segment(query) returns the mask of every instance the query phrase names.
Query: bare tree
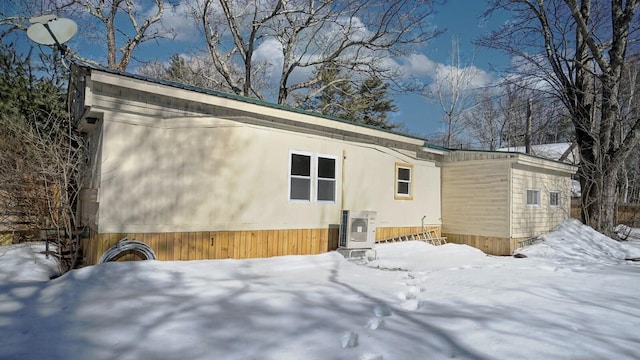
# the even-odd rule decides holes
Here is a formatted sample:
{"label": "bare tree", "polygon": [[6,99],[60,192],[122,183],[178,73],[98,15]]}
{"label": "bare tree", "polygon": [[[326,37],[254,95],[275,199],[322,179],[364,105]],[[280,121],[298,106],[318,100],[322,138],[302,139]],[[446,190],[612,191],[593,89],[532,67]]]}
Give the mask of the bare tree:
{"label": "bare tree", "polygon": [[55,114],[50,114],[46,118],[32,119],[31,125],[22,124],[14,118],[0,116],[0,124],[9,138],[20,139],[18,146],[4,150],[1,160],[3,180],[0,187],[11,200],[2,202],[8,204],[13,213],[32,229],[54,229],[52,235],[57,245],[57,252],[60,257],[60,273],[68,271],[79,262],[79,222],[76,216],[76,209],[85,162],[85,153],[82,136],[76,131],[68,118],[61,118]]}
{"label": "bare tree", "polygon": [[64,88],[59,83],[65,72],[54,74],[54,79],[48,78],[46,74],[32,68],[28,56],[22,58],[15,49],[3,46],[0,50],[0,88],[3,94],[3,100],[0,104],[0,218],[4,213],[4,221],[9,228],[36,233],[39,229],[53,228],[60,253],[66,252],[61,270],[66,271],[77,261],[79,245],[77,235],[76,207],[84,164],[84,141],[72,123],[65,106]]}
{"label": "bare tree", "polygon": [[205,56],[195,55],[174,54],[167,62],[153,61],[147,63],[137,68],[137,73],[145,76],[173,81],[198,87],[224,91],[229,89],[222,85],[224,81],[214,69],[213,65],[209,57]]}
{"label": "bare tree", "polygon": [[466,113],[463,120],[465,130],[475,141],[471,144],[479,144],[480,148],[494,150],[501,147],[515,148],[525,146],[527,133],[526,118],[531,110],[529,139],[532,145],[562,142],[571,142],[573,138],[572,132],[573,126],[568,118],[566,111],[557,99],[544,92],[528,88],[508,78],[490,87],[486,87],[474,94],[474,101],[473,110]]}
{"label": "bare tree", "polygon": [[[106,37],[107,63],[108,68],[125,71],[136,47],[142,43],[167,35],[156,28],[152,32],[151,26],[161,20],[164,10],[163,0],[154,0],[154,10],[142,15],[144,9],[140,9],[138,3],[131,0],[68,0],[68,4],[63,4],[63,7],[75,8],[80,7],[84,8],[86,12],[103,24]],[[127,25],[132,31],[125,31],[123,25],[116,24],[116,19],[127,19]],[[118,44],[118,38],[122,38],[122,43]],[[122,54],[118,60],[118,51]]]}
{"label": "bare tree", "polygon": [[491,150],[495,150],[503,145],[502,139],[504,130],[506,126],[507,118],[500,110],[499,97],[491,93],[491,89],[486,89],[486,91],[477,92],[474,96],[474,110],[467,113],[464,117],[464,121],[468,134],[473,138],[480,148]]}
{"label": "bare tree", "polygon": [[[107,66],[112,69],[125,71],[131,61],[135,49],[142,43],[162,38],[173,37],[172,31],[164,29],[158,25],[164,13],[164,0],[137,1],[131,0],[62,0],[46,2],[31,0],[8,0],[4,7],[0,8],[0,25],[4,28],[3,34],[17,29],[26,30],[29,25],[28,18],[44,13],[53,13],[63,16],[67,16],[79,23],[80,30],[78,36],[84,37],[89,41],[104,46]],[[87,62],[95,64],[101,62],[85,58],[71,50],[69,56]],[[10,13],[1,13],[3,11],[10,11]]]}
{"label": "bare tree", "polygon": [[442,145],[446,147],[450,147],[455,139],[463,133],[463,114],[474,106],[473,95],[473,84],[475,79],[479,74],[478,69],[468,64],[463,62],[460,53],[459,40],[454,38],[452,42],[449,65],[439,65],[436,74],[434,81],[423,94],[426,98],[440,106],[443,114],[444,132]]}
{"label": "bare tree", "polygon": [[539,80],[539,87],[553,93],[560,98],[570,114],[581,156],[579,175],[582,191],[582,216],[585,223],[602,232],[611,235],[616,219],[616,181],[620,168],[626,159],[640,142],[640,118],[626,119],[632,123],[625,132],[621,132],[621,125],[624,121],[619,102],[621,79],[629,45],[637,43],[638,28],[640,24],[638,13],[638,0],[580,0],[494,0],[492,9],[510,12],[514,16],[511,22],[481,41],[483,45],[504,50],[523,59],[519,71],[521,75]]}
{"label": "bare tree", "polygon": [[[629,131],[629,127],[633,125],[632,119],[640,114],[640,54],[634,54],[627,63],[623,71],[623,81],[621,87],[621,104],[622,118],[626,119],[621,126],[620,132],[623,134]],[[623,203],[629,203],[631,202],[640,203],[640,149],[635,149],[625,161],[625,164],[621,168],[619,176],[619,200]]]}
{"label": "bare tree", "polygon": [[[432,14],[434,0],[411,1],[407,0],[380,1],[330,0],[294,1],[270,0],[266,1],[248,0],[241,1],[205,0],[197,12],[204,30],[209,52],[215,67],[225,80],[227,85],[234,93],[261,98],[269,97],[276,99],[277,103],[299,106],[313,98],[324,90],[317,87],[310,89],[322,80],[314,75],[322,64],[332,63],[350,71],[349,76],[354,72],[361,74],[363,78],[373,77],[390,79],[390,67],[387,60],[412,50],[411,45],[422,43],[439,33],[428,25],[428,16]],[[256,86],[255,77],[270,77],[277,86],[277,92],[273,93]]]}

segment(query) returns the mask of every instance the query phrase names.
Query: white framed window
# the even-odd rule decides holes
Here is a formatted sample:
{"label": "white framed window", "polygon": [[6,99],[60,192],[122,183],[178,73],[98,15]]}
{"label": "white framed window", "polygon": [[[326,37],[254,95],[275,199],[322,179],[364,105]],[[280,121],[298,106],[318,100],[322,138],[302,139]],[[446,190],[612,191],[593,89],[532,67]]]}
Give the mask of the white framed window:
{"label": "white framed window", "polygon": [[541,203],[540,202],[540,190],[538,189],[527,189],[526,194],[526,205],[529,207],[539,207]]}
{"label": "white framed window", "polygon": [[412,189],[413,191],[413,165],[404,163],[395,163],[395,199],[412,200],[413,196]]}
{"label": "white framed window", "polygon": [[316,198],[317,202],[336,202],[336,157],[325,155],[318,155],[317,159]]}
{"label": "white framed window", "polygon": [[550,191],[549,196],[549,203],[550,207],[560,207],[561,205],[561,195],[560,191]]}
{"label": "white framed window", "polygon": [[311,202],[311,187],[312,183],[311,178],[311,160],[312,156],[310,153],[296,152],[290,152],[289,173],[289,200],[294,201],[302,201]]}
{"label": "white framed window", "polygon": [[314,155],[313,153],[296,151],[290,151],[289,160],[289,201],[296,202],[305,202],[309,203],[313,201],[320,203],[335,203],[336,199],[337,185],[336,167],[337,161],[337,157],[330,155]]}

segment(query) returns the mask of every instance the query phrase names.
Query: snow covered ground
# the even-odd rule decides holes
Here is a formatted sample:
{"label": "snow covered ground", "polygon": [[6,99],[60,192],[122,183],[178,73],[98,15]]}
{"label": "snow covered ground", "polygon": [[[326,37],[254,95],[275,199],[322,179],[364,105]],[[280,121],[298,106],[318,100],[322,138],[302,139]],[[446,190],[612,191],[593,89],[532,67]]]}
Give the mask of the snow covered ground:
{"label": "snow covered ground", "polygon": [[43,258],[42,249],[33,245],[0,247],[0,359],[449,359],[640,359],[640,286],[640,264],[624,259],[640,257],[640,239],[618,244],[571,220],[540,243],[519,251],[528,258],[492,257],[470,247],[452,244],[436,247],[420,242],[377,245],[378,259],[358,265],[335,253],[312,256],[291,256],[265,259],[176,262],[152,261],[104,264],[76,270],[54,280],[47,281],[56,266]]}

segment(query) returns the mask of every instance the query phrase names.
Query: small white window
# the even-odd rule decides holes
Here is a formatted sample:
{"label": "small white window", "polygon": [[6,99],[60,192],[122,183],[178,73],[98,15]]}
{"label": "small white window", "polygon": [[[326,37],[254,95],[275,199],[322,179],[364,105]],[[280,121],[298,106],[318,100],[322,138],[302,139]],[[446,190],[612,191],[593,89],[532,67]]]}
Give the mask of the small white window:
{"label": "small white window", "polygon": [[532,207],[539,207],[540,205],[540,190],[538,189],[527,189],[526,195],[527,197],[526,205]]}
{"label": "small white window", "polygon": [[550,207],[560,207],[561,205],[561,199],[560,192],[558,191],[551,191],[549,194],[549,203]]}
{"label": "small white window", "polygon": [[290,158],[290,184],[289,199],[291,200],[306,201],[311,201],[311,155],[303,153],[291,153]]}
{"label": "small white window", "polygon": [[395,200],[396,199],[412,200],[412,185],[413,165],[410,164],[396,163],[396,169],[395,173],[396,177],[395,196]]}

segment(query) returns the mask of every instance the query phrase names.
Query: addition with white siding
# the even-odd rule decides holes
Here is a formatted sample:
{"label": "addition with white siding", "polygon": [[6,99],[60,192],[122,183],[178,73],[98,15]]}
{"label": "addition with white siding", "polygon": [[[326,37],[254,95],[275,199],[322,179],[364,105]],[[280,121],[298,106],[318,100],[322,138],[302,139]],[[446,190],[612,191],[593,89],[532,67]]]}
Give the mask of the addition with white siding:
{"label": "addition with white siding", "polygon": [[571,175],[575,173],[576,167],[568,164],[517,153],[456,150],[448,153],[442,164],[442,231],[449,241],[467,244],[478,248],[489,254],[500,255],[509,255],[519,246],[519,242],[551,231],[569,217],[571,194]]}

